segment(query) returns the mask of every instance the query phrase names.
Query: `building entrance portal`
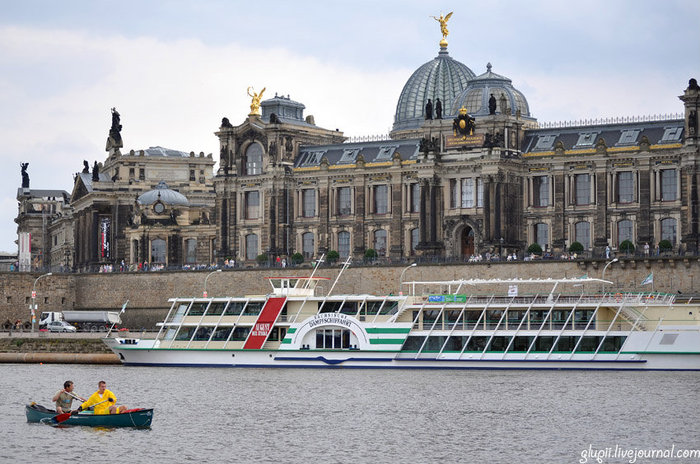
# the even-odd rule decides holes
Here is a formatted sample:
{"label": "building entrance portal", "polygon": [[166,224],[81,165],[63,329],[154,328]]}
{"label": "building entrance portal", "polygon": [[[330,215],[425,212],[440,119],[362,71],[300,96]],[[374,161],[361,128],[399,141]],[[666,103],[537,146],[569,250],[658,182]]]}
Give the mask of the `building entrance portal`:
{"label": "building entrance portal", "polygon": [[465,226],[461,234],[461,254],[462,258],[468,258],[474,254],[474,232],[472,228],[468,226]]}

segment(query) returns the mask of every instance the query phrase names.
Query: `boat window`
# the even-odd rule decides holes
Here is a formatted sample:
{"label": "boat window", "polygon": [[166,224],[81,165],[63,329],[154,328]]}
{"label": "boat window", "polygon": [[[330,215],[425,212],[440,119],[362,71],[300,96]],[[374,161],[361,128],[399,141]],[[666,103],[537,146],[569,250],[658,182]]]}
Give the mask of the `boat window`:
{"label": "boat window", "polygon": [[226,302],[212,302],[209,307],[207,314],[208,316],[221,315],[223,314],[224,309],[226,305]]}
{"label": "boat window", "polygon": [[276,327],[271,330],[269,335],[268,338],[269,341],[277,341],[281,340],[285,337],[287,328],[283,327]]}
{"label": "boat window", "polygon": [[172,323],[176,324],[181,322],[184,315],[189,305],[188,301],[185,303],[180,303],[177,309],[169,322]]}
{"label": "boat window", "polygon": [[616,353],[620,351],[627,337],[625,336],[606,336],[602,346],[600,350],[602,352],[614,352]]}
{"label": "boat window", "polygon": [[526,312],[525,310],[507,310],[507,321],[510,329],[517,329],[524,317]]}
{"label": "boat window", "polygon": [[250,327],[236,327],[233,332],[231,339],[233,341],[245,341],[250,331]]}
{"label": "boat window", "polygon": [[425,340],[425,336],[408,336],[402,348],[403,351],[415,351],[419,350]]}
{"label": "boat window", "polygon": [[440,310],[423,310],[423,325],[425,330],[430,329],[435,323],[435,329],[441,329],[441,322],[437,321],[440,314]]}
{"label": "boat window", "polygon": [[486,317],[487,329],[493,329],[497,328],[503,314],[503,310],[486,310]]}
{"label": "boat window", "polygon": [[259,315],[261,311],[264,303],[259,301],[253,302],[251,300],[245,308],[243,315],[244,316],[255,315]]}
{"label": "boat window", "polygon": [[466,342],[467,336],[450,336],[448,339],[443,351],[446,352],[461,352],[465,342]]}
{"label": "boat window", "polygon": [[218,327],[214,332],[212,339],[212,341],[225,341],[228,339],[232,329],[231,327]]}
{"label": "boat window", "polygon": [[554,350],[556,352],[571,352],[575,346],[577,342],[579,337],[575,336],[561,336],[557,342],[556,347]]}
{"label": "boat window", "polygon": [[548,329],[548,325],[545,321],[548,311],[544,310],[534,310],[530,312],[530,329],[537,329],[544,324],[543,329]]}
{"label": "boat window", "polygon": [[534,348],[530,351],[541,352],[549,352],[553,345],[555,337],[551,336],[540,336],[536,338]]}
{"label": "boat window", "polygon": [[[465,311],[465,315],[463,317],[465,318],[466,324],[465,328],[467,329],[471,329],[475,328],[476,324],[479,319],[481,312],[482,311]],[[483,323],[483,319],[481,323],[482,325]]]}
{"label": "boat window", "polygon": [[504,352],[508,346],[510,342],[511,337],[503,336],[494,336],[491,340],[487,351],[496,352]]}
{"label": "boat window", "polygon": [[[463,325],[463,321],[460,317],[460,311],[456,310],[448,310],[450,311],[445,311],[445,315],[446,327],[448,329],[456,328],[461,329]],[[460,320],[459,324],[457,324],[458,317]]]}
{"label": "boat window", "polygon": [[569,315],[570,310],[553,310],[552,313],[552,329],[560,329],[564,328],[564,325]]}
{"label": "boat window", "polygon": [[398,303],[399,302],[395,301],[387,300],[381,308],[380,314],[383,315],[387,315],[396,313],[398,307]]}
{"label": "boat window", "polygon": [[197,330],[193,339],[195,341],[208,341],[212,333],[212,328],[210,327],[199,327]]}
{"label": "boat window", "polygon": [[535,337],[529,336],[515,336],[513,342],[511,346],[510,352],[527,352],[530,345]]}
{"label": "boat window", "polygon": [[340,313],[348,315],[355,315],[357,312],[357,302],[348,302],[346,301],[342,306],[340,310]]}
{"label": "boat window", "polygon": [[576,352],[595,352],[600,344],[601,338],[600,336],[584,336],[581,340],[578,347],[577,346]]}
{"label": "boat window", "polygon": [[204,314],[209,303],[208,301],[194,301],[187,315],[190,316],[199,316],[204,315]]}
{"label": "boat window", "polygon": [[316,329],[316,349],[350,349],[350,331],[346,329],[336,329],[329,328],[325,329]]}
{"label": "boat window", "polygon": [[176,341],[188,341],[191,339],[195,329],[195,327],[181,327],[175,338]]}
{"label": "boat window", "polygon": [[364,306],[364,313],[367,315],[377,315],[382,305],[383,301],[367,301],[365,305]]}
{"label": "boat window", "polygon": [[240,315],[245,305],[245,302],[236,301],[231,301],[226,309],[225,315],[236,315],[236,316]]}
{"label": "boat window", "polygon": [[338,311],[341,307],[342,302],[334,301],[326,301],[320,311],[320,313],[331,313],[338,312]]}
{"label": "boat window", "polygon": [[486,346],[490,337],[484,336],[475,336],[470,339],[468,343],[465,351],[478,352],[482,352]]}
{"label": "boat window", "polygon": [[[575,324],[574,329],[584,329],[588,323],[594,316],[596,310],[579,310],[577,309],[574,314],[574,318]],[[595,322],[591,323],[591,327],[594,327],[594,323]]]}

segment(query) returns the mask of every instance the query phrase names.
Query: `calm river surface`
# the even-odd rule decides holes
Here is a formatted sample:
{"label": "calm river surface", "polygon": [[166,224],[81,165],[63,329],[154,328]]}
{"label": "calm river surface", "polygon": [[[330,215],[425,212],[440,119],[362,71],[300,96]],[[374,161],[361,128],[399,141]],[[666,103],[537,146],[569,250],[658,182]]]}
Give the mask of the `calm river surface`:
{"label": "calm river surface", "polygon": [[[461,462],[465,463],[518,462],[578,463],[583,450],[618,446],[628,448],[700,448],[700,407],[700,374],[684,372],[452,371],[168,368],[66,365],[0,365],[0,389],[6,397],[4,413],[0,415],[1,446],[0,462],[122,462],[126,463],[245,462],[412,462]],[[96,390],[97,380],[105,380],[120,402],[130,407],[155,407],[151,429],[96,429],[84,427],[57,428],[25,422],[24,405],[32,400],[51,408],[50,399],[66,379],[74,380],[77,393],[85,397]],[[641,459],[636,462],[670,462],[662,459]],[[679,463],[700,461],[688,459],[671,461]],[[607,460],[603,462],[624,462],[628,460]]]}

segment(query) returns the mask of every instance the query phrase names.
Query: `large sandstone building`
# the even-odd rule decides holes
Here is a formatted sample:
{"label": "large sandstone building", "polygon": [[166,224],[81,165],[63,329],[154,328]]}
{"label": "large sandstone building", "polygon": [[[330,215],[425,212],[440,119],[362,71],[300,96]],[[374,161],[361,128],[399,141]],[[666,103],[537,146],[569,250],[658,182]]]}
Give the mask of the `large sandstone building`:
{"label": "large sandstone building", "polygon": [[[225,117],[215,134],[220,140],[220,160],[215,173],[212,155],[185,153],[158,147],[122,154],[118,122],[110,130],[107,159],[95,169],[76,174],[72,194],[19,189],[18,232],[32,232],[32,255],[41,253],[43,266],[54,269],[64,265],[83,271],[107,264],[146,262],[173,267],[233,260],[253,263],[261,254],[270,259],[301,253],[309,259],[334,249],[342,256],[362,257],[369,248],[390,259],[418,258],[463,259],[480,252],[504,253],[523,252],[532,243],[557,253],[578,242],[590,253],[599,257],[607,246],[615,250],[625,239],[638,246],[668,240],[677,253],[699,253],[700,144],[697,116],[700,105],[700,88],[693,78],[679,98],[679,117],[643,117],[542,127],[536,120],[524,95],[489,64],[480,76],[450,56],[443,39],[437,56],[417,69],[404,86],[397,105],[392,133],[384,140],[350,143],[340,131],[316,127],[313,117],[304,117],[305,105],[282,96],[251,104],[251,113],[236,126]],[[47,210],[36,206],[42,198],[53,205]]]}

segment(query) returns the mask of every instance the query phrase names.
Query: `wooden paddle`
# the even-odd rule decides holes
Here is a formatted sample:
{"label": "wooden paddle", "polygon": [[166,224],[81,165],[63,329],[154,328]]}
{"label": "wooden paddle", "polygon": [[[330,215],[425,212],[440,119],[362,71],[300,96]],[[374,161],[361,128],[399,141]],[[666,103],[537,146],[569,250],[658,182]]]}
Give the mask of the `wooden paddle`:
{"label": "wooden paddle", "polygon": [[[73,414],[73,412],[66,412],[68,413],[63,413],[55,416],[51,418],[51,422],[55,424],[59,424],[65,421],[70,418]],[[108,399],[101,401],[92,406],[95,406],[104,403],[108,401],[113,402],[113,398],[108,398]],[[78,411],[79,410],[75,410],[76,415]]]}

